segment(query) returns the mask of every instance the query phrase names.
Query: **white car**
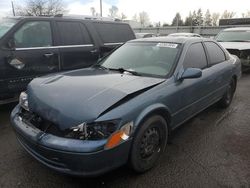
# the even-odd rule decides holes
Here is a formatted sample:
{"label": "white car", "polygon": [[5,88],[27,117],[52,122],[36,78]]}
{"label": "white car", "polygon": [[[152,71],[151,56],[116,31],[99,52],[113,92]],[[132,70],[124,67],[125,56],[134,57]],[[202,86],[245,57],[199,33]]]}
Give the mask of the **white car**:
{"label": "white car", "polygon": [[201,35],[194,33],[171,33],[173,34],[169,34],[168,36],[175,37],[201,37]]}
{"label": "white car", "polygon": [[239,57],[241,61],[243,70],[245,69],[249,69],[250,67],[250,27],[239,27],[235,28],[231,28],[225,29],[219,33],[216,37],[216,39],[223,47],[227,49],[230,53]]}

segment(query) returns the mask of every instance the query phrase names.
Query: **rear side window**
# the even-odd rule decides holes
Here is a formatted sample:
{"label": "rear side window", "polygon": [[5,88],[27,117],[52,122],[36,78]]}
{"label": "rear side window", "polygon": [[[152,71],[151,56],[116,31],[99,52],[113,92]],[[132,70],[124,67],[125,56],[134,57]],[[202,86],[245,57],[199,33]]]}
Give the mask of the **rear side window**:
{"label": "rear side window", "polygon": [[106,23],[102,23],[96,22],[92,24],[94,25],[94,26],[97,31],[103,42],[104,43],[110,43],[127,42],[128,40],[135,39],[134,34],[129,25],[125,24]]}
{"label": "rear side window", "polygon": [[222,62],[226,60],[226,59],[225,55],[223,51],[216,43],[212,42],[205,42],[205,45],[207,49],[209,58],[210,60],[210,65],[214,65]]}
{"label": "rear side window", "polygon": [[92,44],[92,42],[88,32],[86,28],[82,23],[78,22],[57,22],[58,30],[59,28],[60,41],[61,45],[77,45]]}
{"label": "rear side window", "polygon": [[194,43],[196,44],[192,44],[189,48],[186,55],[183,66],[184,66],[185,70],[187,68],[198,68],[203,69],[207,67],[207,61],[204,49],[202,44],[200,43]]}
{"label": "rear side window", "polygon": [[30,21],[21,26],[21,27],[14,35],[15,44],[16,48],[22,48],[41,47],[45,47],[52,46],[52,38],[50,22],[46,21]]}

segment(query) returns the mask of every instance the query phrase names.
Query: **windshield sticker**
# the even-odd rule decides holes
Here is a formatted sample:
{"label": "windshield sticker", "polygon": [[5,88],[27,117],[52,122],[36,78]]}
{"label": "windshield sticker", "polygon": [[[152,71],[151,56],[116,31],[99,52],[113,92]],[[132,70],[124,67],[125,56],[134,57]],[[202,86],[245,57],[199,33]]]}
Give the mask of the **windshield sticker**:
{"label": "windshield sticker", "polygon": [[155,46],[160,47],[173,48],[177,48],[178,46],[178,44],[170,43],[159,43]]}

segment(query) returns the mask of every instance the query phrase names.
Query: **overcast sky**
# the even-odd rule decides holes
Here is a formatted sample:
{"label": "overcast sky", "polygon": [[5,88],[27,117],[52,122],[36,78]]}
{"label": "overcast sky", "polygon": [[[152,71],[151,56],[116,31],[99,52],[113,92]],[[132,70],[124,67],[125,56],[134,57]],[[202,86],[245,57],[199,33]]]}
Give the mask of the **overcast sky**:
{"label": "overcast sky", "polygon": [[[225,10],[233,11],[237,13],[237,16],[241,16],[242,12],[250,11],[250,0],[103,0],[103,15],[106,16],[109,14],[108,9],[113,5],[117,6],[120,13],[123,12],[128,18],[132,18],[134,14],[142,11],[146,11],[149,15],[152,22],[158,22],[158,21],[170,23],[172,20],[176,12],[180,12],[183,18],[187,16],[190,11],[197,10],[198,8],[202,8],[204,12],[208,9],[212,12],[217,12],[221,13]],[[99,0],[64,0],[68,10],[70,14],[78,14],[89,15],[91,14],[90,9],[91,7],[95,7],[96,11],[99,12]],[[0,0],[0,15],[2,16],[11,13],[11,0]],[[15,4],[20,4],[26,0],[13,0]]]}

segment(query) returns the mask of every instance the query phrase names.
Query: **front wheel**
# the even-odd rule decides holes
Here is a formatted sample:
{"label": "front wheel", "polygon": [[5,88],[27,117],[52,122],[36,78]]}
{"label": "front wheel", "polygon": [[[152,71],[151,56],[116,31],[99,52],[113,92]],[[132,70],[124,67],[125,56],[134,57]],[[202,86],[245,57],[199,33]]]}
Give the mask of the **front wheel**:
{"label": "front wheel", "polygon": [[225,108],[229,107],[231,103],[235,92],[236,86],[236,80],[234,79],[232,79],[225,93],[222,98],[218,103],[220,107]]}
{"label": "front wheel", "polygon": [[168,133],[167,123],[163,117],[158,115],[154,115],[146,119],[142,125],[140,126],[138,131],[134,139],[131,152],[130,155],[130,166],[137,172],[142,173],[154,167],[161,155],[165,149],[167,141]]}

